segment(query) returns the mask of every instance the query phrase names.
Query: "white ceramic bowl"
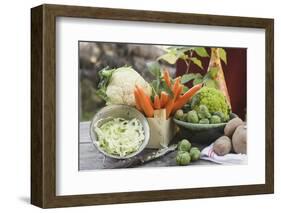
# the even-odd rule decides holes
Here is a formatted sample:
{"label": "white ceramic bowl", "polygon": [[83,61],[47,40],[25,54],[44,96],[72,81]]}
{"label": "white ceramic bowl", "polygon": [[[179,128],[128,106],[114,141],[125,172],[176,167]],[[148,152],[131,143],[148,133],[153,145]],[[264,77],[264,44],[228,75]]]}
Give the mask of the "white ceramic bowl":
{"label": "white ceramic bowl", "polygon": [[[148,124],[147,120],[142,113],[137,110],[133,107],[132,107],[125,105],[110,105],[105,107],[104,107],[96,113],[96,114],[93,118],[90,127],[90,135],[93,143],[98,150],[105,155],[112,158],[119,159],[125,159],[130,158],[137,155],[138,154],[147,146],[149,140],[150,134],[149,124]],[[134,118],[140,120],[144,130],[145,138],[142,144],[137,151],[126,156],[120,157],[122,156],[113,155],[106,152],[101,148],[99,146],[97,143],[98,138],[96,133],[94,129],[94,125],[99,121],[99,127],[100,125],[109,120],[106,118],[113,119],[111,118],[116,118],[118,117],[130,120]]]}

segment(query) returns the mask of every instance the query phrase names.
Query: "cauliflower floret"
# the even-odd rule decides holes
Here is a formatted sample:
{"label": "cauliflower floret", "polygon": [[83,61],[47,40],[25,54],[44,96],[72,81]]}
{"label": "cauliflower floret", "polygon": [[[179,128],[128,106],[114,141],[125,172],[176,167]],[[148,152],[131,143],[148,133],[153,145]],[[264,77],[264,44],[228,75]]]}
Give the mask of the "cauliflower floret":
{"label": "cauliflower floret", "polygon": [[222,92],[214,88],[204,87],[201,89],[200,89],[196,95],[194,95],[191,101],[191,108],[194,110],[199,111],[199,106],[201,105],[205,105],[208,109],[210,114],[211,113],[212,114],[216,112],[220,112],[224,114],[225,118],[229,118],[230,109],[226,99]]}
{"label": "cauliflower floret", "polygon": [[134,91],[136,85],[137,85],[143,88],[146,94],[149,96],[151,95],[151,88],[149,84],[144,80],[140,74],[130,67],[121,67],[113,71],[108,84],[105,92],[107,97],[106,99],[107,105],[114,104],[123,104],[128,105],[135,106],[135,102]]}
{"label": "cauliflower floret", "polygon": [[115,103],[117,104],[121,104],[123,103],[123,99],[121,95],[119,94],[123,94],[123,88],[118,86],[113,85],[109,85],[107,88],[106,93],[107,97],[109,98],[107,102],[107,104],[111,104]]}

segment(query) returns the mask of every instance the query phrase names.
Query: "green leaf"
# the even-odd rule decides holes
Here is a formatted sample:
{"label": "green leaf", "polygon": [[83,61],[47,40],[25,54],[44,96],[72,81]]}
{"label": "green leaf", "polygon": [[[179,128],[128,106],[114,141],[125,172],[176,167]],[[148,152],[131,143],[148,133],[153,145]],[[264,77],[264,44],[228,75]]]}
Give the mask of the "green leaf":
{"label": "green leaf", "polygon": [[183,89],[183,93],[185,93],[190,89],[186,86],[184,86]]}
{"label": "green leaf", "polygon": [[106,93],[106,88],[104,87],[105,88],[101,88],[96,91],[97,96],[98,96],[105,101],[108,101],[108,97]]}
{"label": "green leaf", "polygon": [[208,72],[208,74],[212,80],[213,79],[216,77],[219,70],[218,67],[212,67]]}
{"label": "green leaf", "polygon": [[199,59],[195,57],[191,57],[190,60],[195,64],[202,69],[203,69],[203,67],[202,63]]}
{"label": "green leaf", "polygon": [[217,74],[219,69],[216,67],[212,67],[204,76],[203,78],[203,82],[206,82],[208,80],[214,80]]}
{"label": "green leaf", "polygon": [[173,52],[174,54],[178,54],[177,53],[181,54],[194,49],[195,48],[182,46],[178,46],[176,47],[168,47],[166,50],[166,52]]}
{"label": "green leaf", "polygon": [[195,77],[200,79],[201,78],[202,80],[203,76],[199,73],[194,74],[197,76]]}
{"label": "green leaf", "polygon": [[169,63],[170,64],[175,64],[179,58],[178,56],[171,52],[170,52],[168,53],[167,53],[157,58],[157,60],[163,60]]}
{"label": "green leaf", "polygon": [[165,91],[169,96],[173,98],[173,93],[171,89],[167,84],[165,80],[162,80],[160,83],[160,89],[161,91]]}
{"label": "green leaf", "polygon": [[195,48],[194,49],[194,50],[199,56],[204,57],[209,57],[209,55],[205,48],[203,47],[197,47]]}
{"label": "green leaf", "polygon": [[194,86],[203,82],[203,78],[202,77],[200,78],[196,78],[193,80],[193,84]]}
{"label": "green leaf", "polygon": [[147,63],[147,66],[150,73],[157,78],[159,78],[161,75],[161,68],[159,63],[157,62],[151,62]]}
{"label": "green leaf", "polygon": [[199,73],[188,73],[190,74],[186,74],[182,75],[181,82],[183,84],[184,84],[192,80],[197,79],[202,79],[202,75]]}
{"label": "green leaf", "polygon": [[176,46],[178,47],[169,47],[165,49],[166,53],[163,55],[157,58],[157,60],[163,60],[169,63],[170,64],[175,64],[179,58],[185,60],[189,57],[186,54],[187,51],[189,51],[194,48],[188,47]]}
{"label": "green leaf", "polygon": [[209,79],[205,81],[205,86],[212,88],[216,88],[217,90],[217,82],[215,80]]}
{"label": "green leaf", "polygon": [[188,73],[190,74],[186,74],[182,75],[181,79],[181,83],[184,84],[190,81],[190,80],[194,80],[192,79],[196,78],[196,74],[192,73]]}
{"label": "green leaf", "polygon": [[226,64],[227,64],[227,55],[226,51],[222,48],[219,48],[219,55],[222,61]]}
{"label": "green leaf", "polygon": [[152,91],[153,95],[152,93],[153,96],[158,94],[159,93],[160,85],[160,81],[158,78],[157,80],[153,80],[150,85],[151,85],[152,89]]}
{"label": "green leaf", "polygon": [[111,77],[113,73],[116,69],[109,69],[109,67],[106,67],[99,71],[98,72],[99,82],[97,87],[98,89],[96,93],[100,98],[106,101],[108,100],[108,98],[106,94],[107,87],[110,81]]}

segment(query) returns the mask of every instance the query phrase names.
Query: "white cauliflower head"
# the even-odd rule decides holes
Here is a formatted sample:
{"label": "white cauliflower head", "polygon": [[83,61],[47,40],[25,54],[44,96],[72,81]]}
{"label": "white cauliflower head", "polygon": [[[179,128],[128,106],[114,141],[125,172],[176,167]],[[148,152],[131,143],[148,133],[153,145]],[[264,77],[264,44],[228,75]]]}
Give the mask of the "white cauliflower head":
{"label": "white cauliflower head", "polygon": [[109,78],[110,78],[106,87],[104,87],[106,99],[106,101],[108,105],[113,104],[123,104],[128,105],[135,106],[134,90],[136,85],[137,85],[143,88],[146,94],[149,96],[151,95],[151,88],[149,84],[143,79],[141,75],[132,68],[130,67],[122,67],[115,70],[111,70],[112,72]]}

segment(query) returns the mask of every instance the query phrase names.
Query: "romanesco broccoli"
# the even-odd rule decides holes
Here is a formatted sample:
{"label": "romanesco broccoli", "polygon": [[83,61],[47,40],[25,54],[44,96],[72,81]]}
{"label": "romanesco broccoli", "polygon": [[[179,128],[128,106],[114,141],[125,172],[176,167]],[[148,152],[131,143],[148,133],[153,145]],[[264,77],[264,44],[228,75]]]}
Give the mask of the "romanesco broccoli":
{"label": "romanesco broccoli", "polygon": [[191,101],[191,108],[194,110],[199,111],[199,106],[201,105],[205,105],[208,109],[211,114],[215,112],[222,112],[227,120],[229,119],[230,109],[230,108],[225,97],[222,92],[214,88],[204,87],[198,91],[193,97]]}

